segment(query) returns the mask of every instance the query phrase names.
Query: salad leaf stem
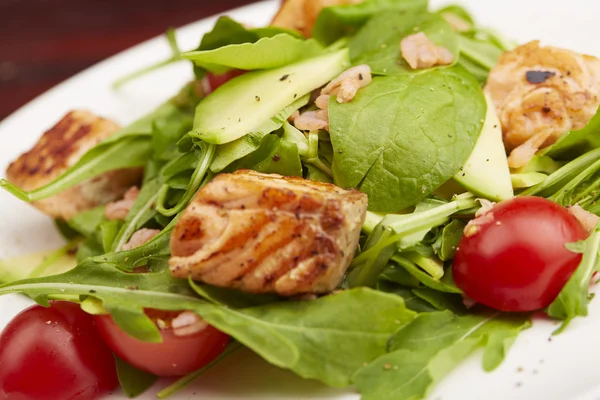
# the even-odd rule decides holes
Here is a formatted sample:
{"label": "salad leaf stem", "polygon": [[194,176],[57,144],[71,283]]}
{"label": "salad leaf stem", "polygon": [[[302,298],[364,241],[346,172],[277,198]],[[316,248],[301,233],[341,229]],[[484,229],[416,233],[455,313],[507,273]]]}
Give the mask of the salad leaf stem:
{"label": "salad leaf stem", "polygon": [[121,87],[126,83],[147,74],[179,61],[183,61],[182,53],[177,44],[176,33],[175,29],[170,28],[164,33],[172,53],[171,57],[167,59],[128,74],[120,78],[113,83],[113,89],[117,89]]}
{"label": "salad leaf stem", "polygon": [[155,204],[158,197],[157,190],[160,188],[161,182],[158,178],[154,180],[146,183],[142,189],[138,198],[129,214],[126,218],[123,225],[112,243],[111,250],[113,252],[121,250],[122,246],[129,240],[133,233],[151,218],[154,214],[152,209]]}
{"label": "salad leaf stem", "polygon": [[164,184],[158,193],[156,208],[159,213],[166,216],[173,216],[180,212],[184,209],[200,187],[203,180],[208,170],[214,156],[217,145],[211,144],[206,145],[202,160],[198,165],[193,174],[189,185],[180,201],[172,208],[165,208],[168,192],[170,188],[168,184]]}
{"label": "salad leaf stem", "polygon": [[398,241],[407,235],[417,232],[427,228],[432,228],[443,224],[449,216],[457,212],[477,207],[478,203],[470,192],[457,196],[455,200],[440,206],[423,212],[407,215],[400,220],[391,223],[387,226],[396,234],[379,243],[356,257],[353,262],[359,263],[364,262],[371,257],[378,253],[384,248],[393,243]]}
{"label": "salad leaf stem", "polygon": [[223,360],[243,347],[239,342],[232,342],[220,356],[205,366],[189,374],[182,377],[167,387],[158,392],[156,396],[159,399],[166,399],[187,386],[197,379],[207,371]]}
{"label": "salad leaf stem", "polygon": [[525,196],[538,195],[553,187],[562,183],[568,181],[581,171],[583,169],[600,158],[600,148],[597,148],[586,153],[566,164],[550,175],[542,182],[520,193],[519,196]]}

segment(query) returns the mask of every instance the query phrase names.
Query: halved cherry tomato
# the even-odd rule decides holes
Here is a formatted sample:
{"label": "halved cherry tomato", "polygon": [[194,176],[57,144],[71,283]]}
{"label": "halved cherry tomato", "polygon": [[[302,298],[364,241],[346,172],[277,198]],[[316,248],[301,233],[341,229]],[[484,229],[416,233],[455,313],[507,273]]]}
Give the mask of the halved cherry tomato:
{"label": "halved cherry tomato", "polygon": [[551,201],[537,197],[518,197],[497,204],[488,212],[472,221],[465,230],[465,234],[459,244],[453,264],[453,275],[456,285],[463,290],[466,295],[477,302],[502,311],[530,311],[542,309],[550,304],[559,293],[581,261],[581,255],[568,250],[564,244],[585,239],[589,235],[580,222],[563,207]]}
{"label": "halved cherry tomato", "polygon": [[217,75],[218,74],[208,73],[206,76],[208,83],[209,88],[209,93],[216,90],[216,89],[232,79],[243,74],[248,71],[233,69],[223,74]]}
{"label": "halved cherry tomato", "polygon": [[146,312],[153,320],[162,322],[157,326],[161,327],[160,332],[163,339],[162,343],[153,343],[143,342],[130,336],[118,327],[110,315],[100,315],[95,317],[98,330],[109,347],[121,358],[137,368],[161,377],[180,376],[190,373],[208,364],[218,357],[225,349],[231,337],[202,322],[198,328],[191,330],[195,333],[184,334],[170,326],[172,320],[178,313],[159,312],[151,310]]}
{"label": "halved cherry tomato", "polygon": [[61,301],[52,303],[49,308],[35,305],[21,312],[6,326],[0,337],[0,398],[20,400],[68,400],[72,399],[89,400],[96,399],[116,388],[118,384],[114,358],[110,350],[103,342],[95,327],[93,317],[81,310],[78,304]]}

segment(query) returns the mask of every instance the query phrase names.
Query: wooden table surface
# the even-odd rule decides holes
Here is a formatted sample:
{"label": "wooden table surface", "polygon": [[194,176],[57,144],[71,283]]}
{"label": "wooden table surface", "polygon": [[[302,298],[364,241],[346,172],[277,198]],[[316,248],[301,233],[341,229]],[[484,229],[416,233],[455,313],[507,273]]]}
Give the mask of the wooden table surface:
{"label": "wooden table surface", "polygon": [[145,40],[161,34],[170,27],[177,27],[257,0],[0,0],[0,120],[43,92],[84,69],[110,56]]}

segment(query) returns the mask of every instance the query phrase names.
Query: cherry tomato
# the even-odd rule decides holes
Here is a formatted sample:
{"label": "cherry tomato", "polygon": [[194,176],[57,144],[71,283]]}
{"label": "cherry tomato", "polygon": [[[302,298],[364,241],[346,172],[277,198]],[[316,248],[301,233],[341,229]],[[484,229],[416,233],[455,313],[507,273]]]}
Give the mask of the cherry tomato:
{"label": "cherry tomato", "polygon": [[559,293],[581,261],[581,255],[567,250],[564,244],[585,239],[589,235],[580,222],[564,208],[548,200],[537,197],[518,197],[497,204],[488,212],[472,221],[465,230],[465,234],[459,244],[453,264],[453,275],[456,285],[463,290],[466,295],[475,301],[499,310],[516,312],[539,310],[549,305]]}
{"label": "cherry tomato", "polygon": [[146,311],[154,321],[160,319],[163,325],[161,330],[162,343],[153,343],[143,342],[130,336],[118,327],[110,315],[102,315],[96,316],[96,322],[100,333],[110,348],[121,358],[137,368],[161,377],[180,376],[190,373],[208,364],[218,357],[225,349],[229,341],[230,337],[209,325],[203,323],[197,332],[185,335],[177,334],[175,329],[170,326],[170,320],[177,314],[153,311]]}
{"label": "cherry tomato", "polygon": [[0,337],[0,398],[20,400],[68,400],[72,399],[83,400],[96,399],[116,388],[118,383],[114,358],[110,350],[103,342],[96,329],[93,317],[81,310],[78,304],[62,301],[52,302],[49,308],[35,305],[21,312],[6,326]]}
{"label": "cherry tomato", "polygon": [[209,92],[211,92],[215,90],[230,80],[245,73],[247,71],[233,69],[223,74],[217,75],[209,72],[206,76],[207,80],[208,80]]}

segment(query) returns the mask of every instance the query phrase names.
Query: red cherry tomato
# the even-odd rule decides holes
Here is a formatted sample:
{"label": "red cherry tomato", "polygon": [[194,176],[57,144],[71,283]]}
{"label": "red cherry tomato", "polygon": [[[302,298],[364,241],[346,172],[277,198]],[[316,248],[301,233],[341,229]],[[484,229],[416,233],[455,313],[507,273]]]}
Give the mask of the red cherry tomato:
{"label": "red cherry tomato", "polygon": [[216,89],[224,84],[230,80],[245,73],[247,71],[239,70],[234,69],[227,72],[223,74],[217,75],[209,72],[206,76],[208,83],[209,89],[209,93],[216,90]]}
{"label": "red cherry tomato", "polygon": [[35,305],[18,314],[4,329],[0,337],[0,398],[20,400],[68,400],[72,399],[83,400],[96,399],[116,388],[118,384],[114,358],[110,350],[103,342],[95,327],[93,317],[81,310],[78,304],[60,301],[51,303],[51,307],[47,308]]}
{"label": "red cherry tomato", "polygon": [[[162,343],[150,343],[140,341],[130,336],[118,327],[110,315],[96,316],[96,322],[100,333],[110,348],[121,358],[137,368],[161,377],[180,376],[190,373],[208,364],[218,357],[225,349],[229,341],[229,336],[206,324],[199,332],[183,336],[179,335],[169,326],[160,330],[163,339]],[[168,326],[173,314],[156,312],[148,313],[154,320],[159,313]]]}
{"label": "red cherry tomato", "polygon": [[453,275],[456,285],[473,300],[498,310],[515,312],[539,310],[549,305],[559,293],[581,261],[581,255],[567,250],[564,244],[585,239],[589,235],[581,223],[564,208],[548,200],[537,197],[518,197],[497,204],[492,210],[477,219],[465,229],[465,234],[459,244],[453,264]]}

